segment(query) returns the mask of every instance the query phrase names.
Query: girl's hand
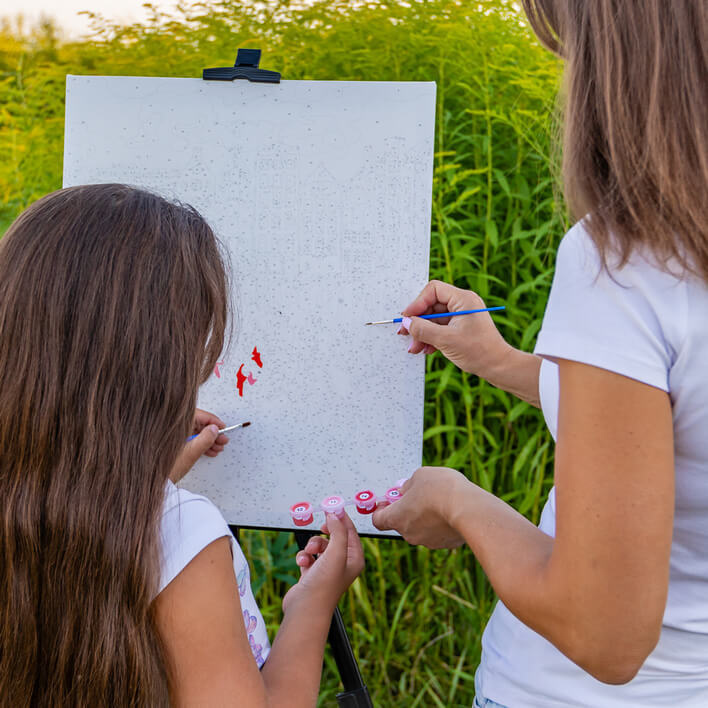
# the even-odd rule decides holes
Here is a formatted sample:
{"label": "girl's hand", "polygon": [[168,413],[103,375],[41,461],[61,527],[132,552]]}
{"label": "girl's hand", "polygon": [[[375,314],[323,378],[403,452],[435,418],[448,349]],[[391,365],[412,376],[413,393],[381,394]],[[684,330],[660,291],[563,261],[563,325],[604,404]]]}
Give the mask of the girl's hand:
{"label": "girl's hand", "polygon": [[378,507],[372,516],[372,523],[380,530],[396,530],[409,543],[435,549],[457,547],[465,543],[464,539],[452,525],[452,502],[463,488],[471,486],[470,482],[460,473],[453,469],[443,468],[424,467],[417,470],[414,474],[401,488],[402,496],[393,504]]}
{"label": "girl's hand", "polygon": [[170,474],[170,480],[176,483],[184,477],[202,455],[214,457],[222,452],[229,439],[225,434],[219,434],[219,429],[226,427],[223,421],[215,415],[207,411],[196,409],[194,418],[193,433],[197,434],[196,438],[186,442]]}
{"label": "girl's hand", "polygon": [[405,319],[400,333],[410,333],[413,339],[409,351],[414,354],[422,352],[431,353],[437,350],[463,370],[489,380],[494,370],[512,349],[499,333],[489,313],[480,313],[468,316],[430,320],[419,319],[420,315],[486,308],[484,301],[475,292],[467,291],[439,281],[430,281],[420,294],[403,312]]}
{"label": "girl's hand", "polygon": [[339,599],[347,588],[362,571],[364,567],[363,549],[357,532],[351,520],[345,513],[341,519],[332,514],[328,514],[322,530],[330,535],[329,540],[321,536],[312,537],[303,550],[298,552],[296,561],[301,570],[301,577],[298,583],[290,588],[283,599],[283,608],[284,614],[306,598],[316,606],[324,605],[328,612],[333,612]]}

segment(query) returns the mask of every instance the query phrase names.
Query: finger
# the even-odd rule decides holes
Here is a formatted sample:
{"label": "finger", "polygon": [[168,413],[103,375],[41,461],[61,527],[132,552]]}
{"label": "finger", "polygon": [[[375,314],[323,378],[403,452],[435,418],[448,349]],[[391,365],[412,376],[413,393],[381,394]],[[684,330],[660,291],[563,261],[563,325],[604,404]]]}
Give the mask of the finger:
{"label": "finger", "polygon": [[352,533],[358,535],[356,528],[352,520],[345,511],[340,518],[339,516],[337,519],[341,525],[344,533],[348,535]]}
{"label": "finger", "polygon": [[402,496],[404,494],[409,490],[410,490],[414,483],[413,480],[415,476],[415,473],[405,481],[403,485],[400,486],[399,490]]}
{"label": "finger", "polygon": [[344,524],[347,534],[347,563],[350,568],[355,570],[358,575],[363,570],[364,564],[364,553],[360,537],[356,528],[352,520],[346,515],[344,519]]}
{"label": "finger", "polygon": [[304,549],[303,550],[307,553],[314,555],[322,553],[326,548],[328,544],[328,540],[321,536],[317,536],[309,539]]}
{"label": "finger", "polygon": [[184,458],[190,468],[195,462],[212,447],[219,433],[216,425],[212,424],[207,426],[194,438],[185,444],[184,453]]}
{"label": "finger", "polygon": [[422,342],[412,339],[407,350],[409,354],[413,354],[413,355],[421,353],[427,345]]}
{"label": "finger", "polygon": [[428,355],[431,354],[435,353],[437,350],[433,345],[427,344],[426,344],[423,350],[424,354]]}
{"label": "finger", "polygon": [[205,456],[213,458],[213,457],[217,457],[222,451],[223,453],[223,447],[221,446],[214,446],[208,450],[204,453]]}
{"label": "finger", "polygon": [[329,542],[326,551],[328,557],[335,557],[343,561],[346,557],[347,539],[347,533],[344,519],[348,518],[344,513],[341,519],[334,514],[326,514],[326,521],[329,533]]}
{"label": "finger", "polygon": [[426,313],[429,309],[434,309],[436,305],[447,305],[450,300],[454,295],[455,287],[437,280],[433,280],[426,285],[416,299],[403,310],[403,314],[407,316],[419,316]]}
{"label": "finger", "polygon": [[424,350],[425,345],[430,345],[442,351],[445,344],[448,340],[450,336],[450,330],[446,327],[429,320],[424,320],[418,317],[409,318],[405,317],[402,323],[407,329],[414,341],[414,345],[409,346],[409,352],[414,353],[418,353]]}
{"label": "finger", "polygon": [[216,425],[219,430],[226,427],[224,421],[216,415],[208,411],[196,408],[194,419],[195,423],[195,431],[201,430],[206,426],[212,424]]}
{"label": "finger", "polygon": [[384,505],[379,505],[372,515],[372,523],[380,531],[392,530],[394,527],[391,523],[391,517],[392,506],[388,504]]}
{"label": "finger", "polygon": [[[410,317],[403,316],[402,321],[398,328],[396,334],[403,335],[409,335],[410,333],[408,329],[410,322]],[[431,314],[435,313],[446,312],[447,310],[446,306],[442,305],[438,305],[432,309],[432,312],[427,312],[423,314]],[[444,318],[437,318],[434,320],[435,324],[441,325],[445,325],[449,323],[450,317]]]}
{"label": "finger", "polygon": [[309,554],[303,550],[304,551],[299,551],[296,555],[296,564],[302,569],[300,570],[311,567],[315,560],[311,554]]}
{"label": "finger", "polygon": [[346,535],[347,559],[348,563],[352,562],[357,563],[361,559],[363,568],[363,550],[357,529],[352,520],[345,512],[339,520]]}
{"label": "finger", "polygon": [[[452,300],[446,304],[439,303],[435,305],[432,309],[434,314],[439,314],[450,311],[455,308],[453,306],[453,300]],[[441,317],[439,318],[435,318],[435,323],[442,325],[447,325],[450,321],[450,317]]]}

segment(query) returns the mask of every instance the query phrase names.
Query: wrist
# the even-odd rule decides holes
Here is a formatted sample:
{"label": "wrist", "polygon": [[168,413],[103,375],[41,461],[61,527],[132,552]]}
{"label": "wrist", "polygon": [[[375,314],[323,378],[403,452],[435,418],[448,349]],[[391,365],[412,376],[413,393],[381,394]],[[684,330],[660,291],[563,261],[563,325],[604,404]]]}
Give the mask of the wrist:
{"label": "wrist", "polygon": [[515,366],[518,365],[518,356],[523,353],[509,345],[503,338],[499,345],[490,355],[484,369],[479,376],[498,388],[504,388],[504,382],[508,380]]}
{"label": "wrist", "polygon": [[292,616],[303,613],[315,616],[322,616],[330,619],[336,608],[341,594],[335,597],[333,592],[307,588],[302,591],[298,596],[288,601],[287,605],[283,608],[283,617]]}
{"label": "wrist", "polygon": [[473,502],[470,498],[470,491],[477,487],[459,472],[452,484],[440,489],[435,507],[441,519],[445,519],[449,526],[462,535],[461,530],[463,519],[473,513]]}

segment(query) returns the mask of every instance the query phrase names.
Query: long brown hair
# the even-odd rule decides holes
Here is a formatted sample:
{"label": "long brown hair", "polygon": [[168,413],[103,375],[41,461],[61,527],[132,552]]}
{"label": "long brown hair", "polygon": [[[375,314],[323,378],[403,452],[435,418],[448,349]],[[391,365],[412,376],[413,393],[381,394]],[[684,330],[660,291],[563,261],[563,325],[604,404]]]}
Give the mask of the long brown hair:
{"label": "long brown hair", "polygon": [[542,43],[566,60],[564,101],[563,179],[566,197],[575,218],[587,217],[587,225],[605,263],[610,252],[618,254],[623,264],[637,247],[646,246],[662,267],[672,258],[708,283],[708,2],[704,0],[521,0],[530,22]]}
{"label": "long brown hair", "polygon": [[158,586],[160,559],[159,522],[167,478],[192,424],[198,386],[209,376],[223,344],[227,305],[225,273],[217,241],[207,223],[192,209],[124,185],[109,184],[66,188],[42,198],[19,216],[0,243],[0,504],[2,519],[0,546],[0,706],[167,706],[168,686],[162,650],[151,609]]}

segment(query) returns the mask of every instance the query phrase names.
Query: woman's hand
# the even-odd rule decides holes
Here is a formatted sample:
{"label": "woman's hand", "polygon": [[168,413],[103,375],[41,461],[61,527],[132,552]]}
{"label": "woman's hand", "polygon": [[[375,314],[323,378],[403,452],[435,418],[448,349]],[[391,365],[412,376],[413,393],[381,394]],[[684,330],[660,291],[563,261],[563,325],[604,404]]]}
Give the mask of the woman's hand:
{"label": "woman's hand", "polygon": [[473,486],[460,472],[449,468],[436,467],[424,467],[417,470],[414,474],[401,488],[402,496],[395,503],[377,508],[372,517],[373,524],[380,530],[394,530],[401,534],[406,541],[415,545],[422,545],[432,548],[453,548],[461,545],[466,541],[451,525],[451,504],[463,487]]}
{"label": "woman's hand", "polygon": [[403,312],[405,318],[401,333],[407,331],[413,339],[409,351],[414,354],[423,351],[430,353],[437,349],[447,358],[464,371],[486,378],[504,358],[512,348],[505,341],[497,329],[489,313],[480,313],[468,316],[430,320],[417,319],[422,315],[444,312],[450,312],[486,308],[485,302],[473,291],[466,291],[439,281],[430,281],[420,294]]}
{"label": "woman's hand", "polygon": [[463,370],[485,379],[498,388],[509,392],[540,408],[538,382],[541,360],[538,356],[520,351],[509,345],[500,334],[489,313],[481,312],[473,315],[431,320],[420,319],[421,315],[434,313],[481,309],[487,306],[477,294],[437,281],[430,281],[420,294],[403,312],[404,318],[399,333],[409,333],[413,339],[408,352],[415,354],[422,352],[431,353],[437,349],[447,358]]}
{"label": "woman's hand", "polygon": [[322,530],[330,535],[329,539],[319,536],[312,537],[303,550],[298,552],[296,561],[301,570],[301,577],[298,583],[290,588],[283,599],[283,609],[284,613],[293,608],[304,598],[318,606],[324,605],[331,614],[342,594],[362,571],[364,567],[363,549],[357,532],[350,518],[345,513],[341,519],[332,514],[328,514]]}
{"label": "woman's hand", "polygon": [[176,483],[184,477],[202,455],[214,457],[222,452],[229,439],[225,434],[219,434],[219,429],[226,427],[223,421],[215,415],[207,411],[196,409],[194,419],[193,432],[197,437],[185,443],[170,474],[170,480]]}

